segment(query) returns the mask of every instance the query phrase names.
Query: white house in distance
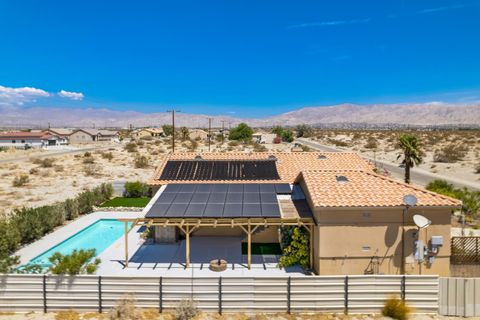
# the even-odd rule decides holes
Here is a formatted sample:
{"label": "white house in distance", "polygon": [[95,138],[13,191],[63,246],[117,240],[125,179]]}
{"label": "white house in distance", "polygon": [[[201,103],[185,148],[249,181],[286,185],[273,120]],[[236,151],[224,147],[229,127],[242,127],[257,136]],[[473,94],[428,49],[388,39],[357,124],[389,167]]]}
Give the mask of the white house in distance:
{"label": "white house in distance", "polygon": [[78,129],[73,132],[70,136],[69,141],[70,139],[70,144],[82,144],[86,143],[105,142],[112,142],[118,140],[118,132],[114,131],[107,130],[87,129]]}
{"label": "white house in distance", "polygon": [[51,146],[60,145],[62,140],[59,136],[44,132],[9,132],[5,133],[0,133],[0,147],[23,148],[37,148]]}
{"label": "white house in distance", "polygon": [[69,144],[69,138],[73,131],[72,129],[64,128],[48,128],[50,129],[44,131],[44,133],[45,133],[57,136],[59,137],[59,140],[58,141],[60,145],[65,145]]}

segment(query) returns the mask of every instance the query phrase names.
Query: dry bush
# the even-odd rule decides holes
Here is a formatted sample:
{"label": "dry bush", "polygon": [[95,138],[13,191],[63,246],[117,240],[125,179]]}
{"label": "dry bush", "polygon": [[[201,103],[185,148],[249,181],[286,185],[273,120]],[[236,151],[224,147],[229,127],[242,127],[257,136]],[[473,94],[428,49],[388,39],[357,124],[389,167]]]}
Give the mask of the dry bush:
{"label": "dry bush", "polygon": [[31,175],[35,175],[39,173],[39,172],[38,168],[31,168],[29,171],[29,172]]}
{"label": "dry bush", "polygon": [[475,168],[475,173],[480,174],[480,164],[477,164]]}
{"label": "dry bush", "polygon": [[149,162],[147,157],[142,155],[137,155],[134,160],[134,164],[135,168],[145,168],[149,167]]}
{"label": "dry bush", "polygon": [[395,297],[392,297],[386,301],[384,307],[382,311],[382,313],[384,316],[399,320],[406,320],[411,312],[411,308],[406,305],[403,301]]}
{"label": "dry bush", "polygon": [[12,182],[12,186],[15,187],[21,187],[28,183],[29,182],[29,178],[28,175],[24,174],[22,174],[20,175],[15,177]]}
{"label": "dry bush", "polygon": [[139,320],[143,319],[142,315],[139,310],[136,309],[135,302],[136,304],[135,298],[131,295],[126,295],[118,301],[116,306],[110,311],[108,315],[109,319],[114,320]]}
{"label": "dry bush", "polygon": [[369,137],[367,140],[367,142],[364,146],[365,148],[370,149],[376,149],[378,147],[378,143],[377,139],[373,137]]}
{"label": "dry bush", "polygon": [[81,318],[79,313],[75,311],[72,310],[68,311],[61,311],[55,314],[55,320],[80,320]]}
{"label": "dry bush", "polygon": [[85,152],[83,156],[86,157],[91,157],[92,156],[91,152],[87,152],[89,151]]}
{"label": "dry bush", "polygon": [[330,138],[327,139],[328,143],[335,145],[335,146],[346,147],[348,146],[348,143],[344,141],[339,140]]}
{"label": "dry bush", "polygon": [[467,147],[460,145],[450,144],[440,149],[435,150],[433,157],[433,162],[452,163],[461,160],[465,157],[468,151]]}
{"label": "dry bush", "polygon": [[263,145],[258,143],[254,143],[253,146],[253,151],[256,152],[266,152],[269,150]]}
{"label": "dry bush", "polygon": [[175,318],[179,320],[189,320],[195,317],[199,312],[197,308],[196,303],[191,299],[183,299],[176,308],[175,311]]}
{"label": "dry bush", "polygon": [[64,169],[63,165],[55,165],[54,168],[55,172],[63,172],[64,170]]}
{"label": "dry bush", "polygon": [[144,141],[143,140],[139,140],[137,141],[136,142],[137,146],[141,147],[144,146]]}
{"label": "dry bush", "polygon": [[56,159],[50,158],[45,158],[39,159],[41,158],[36,158],[32,161],[35,165],[36,164],[43,168],[49,168],[53,167],[55,160]]}
{"label": "dry bush", "polygon": [[108,159],[106,160],[111,161],[113,158],[114,157],[112,152],[103,152],[101,155],[103,159]]}
{"label": "dry bush", "polygon": [[93,156],[87,156],[89,157],[85,157],[82,162],[85,164],[91,164],[95,163],[95,158],[94,160]]}
{"label": "dry bush", "polygon": [[137,144],[134,142],[130,142],[125,145],[125,150],[128,152],[136,152],[137,150]]}
{"label": "dry bush", "polygon": [[95,164],[86,164],[84,167],[84,172],[86,176],[97,176],[101,174],[101,169]]}

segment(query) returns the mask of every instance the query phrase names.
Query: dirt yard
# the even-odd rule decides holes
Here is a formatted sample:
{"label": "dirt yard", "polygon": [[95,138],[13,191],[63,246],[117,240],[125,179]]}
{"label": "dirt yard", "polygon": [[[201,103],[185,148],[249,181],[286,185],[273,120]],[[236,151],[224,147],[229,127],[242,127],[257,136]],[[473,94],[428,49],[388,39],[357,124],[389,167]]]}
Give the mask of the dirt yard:
{"label": "dirt yard", "polygon": [[[409,132],[418,136],[422,144],[422,149],[424,152],[424,161],[419,167],[425,170],[442,175],[476,182],[480,181],[480,130],[464,131],[423,131]],[[392,162],[399,162],[397,158],[401,151],[397,144],[399,136],[404,132],[397,131],[375,130],[362,131],[356,130],[316,130],[313,140],[317,141],[322,144],[337,147],[340,149],[355,151],[374,159]]]}

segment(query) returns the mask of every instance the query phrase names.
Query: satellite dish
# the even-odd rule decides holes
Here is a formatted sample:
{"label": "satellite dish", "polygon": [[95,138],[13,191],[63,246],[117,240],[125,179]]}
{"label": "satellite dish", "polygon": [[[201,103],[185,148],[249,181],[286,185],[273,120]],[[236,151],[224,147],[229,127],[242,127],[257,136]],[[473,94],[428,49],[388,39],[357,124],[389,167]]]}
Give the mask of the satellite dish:
{"label": "satellite dish", "polygon": [[417,198],[413,195],[409,194],[403,197],[403,201],[406,206],[415,206],[417,202]]}
{"label": "satellite dish", "polygon": [[421,229],[428,227],[431,223],[431,221],[425,217],[421,215],[417,214],[413,216],[413,220],[416,226]]}

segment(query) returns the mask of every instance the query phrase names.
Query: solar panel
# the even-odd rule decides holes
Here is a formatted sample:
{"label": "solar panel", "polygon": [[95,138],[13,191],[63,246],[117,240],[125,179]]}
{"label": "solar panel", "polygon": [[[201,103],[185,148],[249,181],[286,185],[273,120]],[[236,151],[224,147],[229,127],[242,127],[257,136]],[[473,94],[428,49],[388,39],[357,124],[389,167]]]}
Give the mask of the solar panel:
{"label": "solar panel", "polygon": [[160,176],[160,180],[198,180],[202,181],[207,180],[280,180],[276,166],[276,160],[168,160]]}
{"label": "solar panel", "polygon": [[289,184],[275,184],[275,189],[277,194],[291,194],[292,192],[292,191]]}
{"label": "solar panel", "polygon": [[174,185],[168,185],[145,216],[149,218],[161,217],[178,218],[198,218],[202,217],[215,218],[230,217],[228,218],[243,217],[280,217],[280,210],[277,198],[277,184],[271,184],[265,185],[259,184],[178,184]]}

